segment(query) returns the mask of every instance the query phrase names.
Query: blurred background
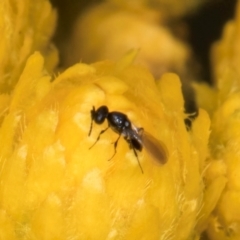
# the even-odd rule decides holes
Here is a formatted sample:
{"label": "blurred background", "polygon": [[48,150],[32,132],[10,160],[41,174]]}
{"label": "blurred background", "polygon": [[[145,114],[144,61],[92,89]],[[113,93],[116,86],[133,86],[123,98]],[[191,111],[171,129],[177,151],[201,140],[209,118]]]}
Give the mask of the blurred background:
{"label": "blurred background", "polygon": [[[210,68],[209,52],[211,44],[215,41],[220,38],[222,30],[224,24],[234,16],[234,8],[236,4],[236,0],[210,0],[202,1],[194,0],[194,5],[186,6],[180,14],[173,14],[168,19],[168,25],[173,31],[178,32],[178,35],[184,35],[185,40],[187,41],[191,48],[195,59],[198,64],[198,74],[200,78],[207,82],[211,83],[212,79]],[[74,23],[85,11],[95,5],[98,5],[105,1],[97,0],[51,0],[54,7],[58,9],[59,17],[57,30],[54,39],[55,43],[60,50],[60,64],[64,65],[63,57],[64,53],[64,45],[68,42],[73,30]],[[180,22],[184,29],[185,30],[180,30],[177,26]],[[179,32],[184,31],[184,33],[179,33]]]}

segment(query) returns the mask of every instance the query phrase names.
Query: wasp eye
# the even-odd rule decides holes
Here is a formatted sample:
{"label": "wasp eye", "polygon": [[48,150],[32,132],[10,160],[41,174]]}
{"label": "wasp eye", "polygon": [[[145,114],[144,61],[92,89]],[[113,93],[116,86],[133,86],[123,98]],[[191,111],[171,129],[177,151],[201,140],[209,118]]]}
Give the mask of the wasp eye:
{"label": "wasp eye", "polygon": [[97,115],[95,119],[96,123],[100,124],[104,122],[105,118],[105,116],[103,115]]}
{"label": "wasp eye", "polygon": [[101,106],[100,109],[99,107],[95,113],[95,122],[99,124],[102,124],[107,117],[108,115],[108,108],[105,106]]}

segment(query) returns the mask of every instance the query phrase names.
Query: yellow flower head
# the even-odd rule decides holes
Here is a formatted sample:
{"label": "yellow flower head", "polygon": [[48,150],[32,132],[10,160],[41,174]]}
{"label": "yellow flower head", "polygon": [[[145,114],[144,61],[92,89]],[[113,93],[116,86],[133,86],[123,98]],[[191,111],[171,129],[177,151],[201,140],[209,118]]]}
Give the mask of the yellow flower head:
{"label": "yellow flower head", "polygon": [[49,44],[52,35],[55,29],[56,16],[56,12],[48,1],[41,0],[31,1],[25,0],[21,1],[15,0],[2,0],[0,3],[0,27],[1,31],[0,48],[0,93],[9,93],[15,85],[19,78],[28,57],[36,50],[41,51],[46,56],[46,66],[49,70],[56,66],[57,60],[57,52],[54,46]]}
{"label": "yellow flower head", "polygon": [[[207,142],[209,131],[209,120],[207,115],[202,109],[193,125],[192,130],[188,132],[184,124],[183,101],[180,82],[175,74],[166,74],[156,83],[151,75],[145,70],[132,64],[134,53],[131,53],[117,63],[104,61],[90,65],[76,64],[61,74],[52,82],[50,77],[43,68],[43,59],[38,52],[30,57],[11,97],[7,114],[4,119],[0,131],[1,148],[0,153],[0,219],[1,231],[0,236],[4,239],[69,239],[73,238],[82,239],[194,239],[199,233],[193,229],[200,217],[199,212],[202,206],[203,190],[202,173],[207,152]],[[165,164],[154,160],[147,150],[137,151],[138,158],[144,173],[142,173],[133,150],[122,136],[118,143],[115,156],[109,161],[114,152],[114,143],[119,135],[110,129],[103,133],[98,142],[90,149],[96,140],[100,131],[107,127],[107,121],[101,124],[93,123],[91,135],[88,136],[91,123],[91,111],[93,107],[98,108],[103,105],[107,106],[110,112],[117,111],[126,114],[132,124],[138,128],[142,128],[166,147],[167,160]]]}
{"label": "yellow flower head", "polygon": [[[205,95],[199,97],[202,99],[205,98],[202,102],[207,106],[206,108],[211,109],[212,115],[212,130],[209,143],[211,155],[208,168],[205,175],[207,188],[206,201],[207,205],[211,205],[212,212],[209,219],[205,224],[209,238],[213,240],[240,240],[240,177],[239,179],[240,167],[239,151],[240,139],[240,73],[239,69],[240,61],[240,53],[239,49],[240,35],[240,2],[238,1],[236,12],[236,16],[234,20],[230,21],[225,25],[222,39],[214,44],[212,54],[214,79],[216,86],[211,97],[210,91],[205,91]],[[214,96],[215,100],[214,105],[211,99]]]}

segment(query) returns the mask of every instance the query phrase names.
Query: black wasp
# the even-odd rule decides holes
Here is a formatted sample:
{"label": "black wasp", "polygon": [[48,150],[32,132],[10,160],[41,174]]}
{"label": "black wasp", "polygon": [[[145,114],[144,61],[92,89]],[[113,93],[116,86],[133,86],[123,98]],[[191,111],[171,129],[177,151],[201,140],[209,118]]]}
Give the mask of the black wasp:
{"label": "black wasp", "polygon": [[122,135],[129,145],[130,149],[133,149],[134,153],[136,157],[140,168],[143,174],[142,167],[138,158],[137,150],[142,152],[143,146],[147,150],[156,161],[162,163],[162,164],[166,163],[168,157],[168,153],[166,148],[164,144],[160,141],[156,139],[152,136],[149,133],[145,132],[143,128],[138,128],[134,126],[125,114],[116,111],[110,112],[109,111],[107,106],[101,106],[96,111],[94,105],[91,111],[91,124],[88,136],[90,136],[92,129],[93,121],[98,124],[102,124],[107,118],[108,123],[108,127],[102,130],[99,134],[96,140],[93,145],[88,149],[90,149],[97,143],[103,133],[110,128],[119,135],[114,144],[114,153],[109,160],[110,160],[115,156],[118,142],[121,136]]}

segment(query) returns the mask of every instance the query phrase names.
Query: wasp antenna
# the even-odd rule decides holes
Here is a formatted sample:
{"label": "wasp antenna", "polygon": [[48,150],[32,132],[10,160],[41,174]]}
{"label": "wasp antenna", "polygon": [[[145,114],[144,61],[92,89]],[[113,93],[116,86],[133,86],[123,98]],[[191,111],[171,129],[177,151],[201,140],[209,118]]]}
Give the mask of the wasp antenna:
{"label": "wasp antenna", "polygon": [[91,134],[93,122],[93,120],[91,120],[90,129],[88,135],[89,137]]}
{"label": "wasp antenna", "polygon": [[91,122],[89,131],[88,136],[92,135],[91,134],[93,123],[95,113],[95,109],[94,105],[91,111],[90,110],[91,118]]}
{"label": "wasp antenna", "polygon": [[91,120],[90,129],[88,135],[89,137],[91,134],[93,122],[93,120]]}

